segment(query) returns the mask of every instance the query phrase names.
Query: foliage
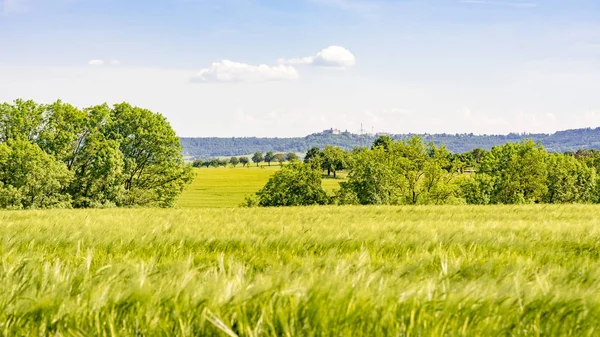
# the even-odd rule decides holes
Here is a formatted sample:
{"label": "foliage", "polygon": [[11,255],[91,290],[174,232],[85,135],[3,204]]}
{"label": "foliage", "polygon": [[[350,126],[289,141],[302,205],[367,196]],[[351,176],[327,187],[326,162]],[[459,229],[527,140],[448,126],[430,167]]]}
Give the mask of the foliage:
{"label": "foliage", "polygon": [[258,164],[264,160],[262,153],[258,152],[257,152],[253,155],[252,160],[258,167]]}
{"label": "foliage", "polygon": [[[5,149],[12,149],[15,161],[21,160],[23,166],[34,170],[39,165],[45,165],[49,171],[48,176],[31,173],[31,185],[56,185],[56,189],[48,190],[49,196],[45,202],[22,202],[20,207],[31,208],[59,206],[88,207],[127,206],[172,206],[185,185],[190,182],[192,175],[190,167],[184,165],[181,146],[178,138],[165,118],[159,114],[123,103],[110,108],[106,104],[80,109],[60,101],[47,105],[37,104],[32,101],[15,100],[14,104],[3,103],[0,107],[0,143],[5,145]],[[60,184],[49,175],[60,171],[63,166],[68,171],[69,179],[60,179]],[[26,147],[22,142],[27,142],[33,147]],[[34,179],[48,179],[47,183]],[[15,188],[20,189],[13,184],[8,183]]]}
{"label": "foliage", "polygon": [[269,167],[271,164],[271,162],[275,160],[275,156],[273,152],[267,152],[264,157],[264,161],[268,163]]}
{"label": "foliage", "polygon": [[229,161],[229,162],[233,167],[234,165],[234,169],[240,162],[240,159],[237,157],[231,157]]}
{"label": "foliage", "polygon": [[547,183],[547,165],[545,161],[548,153],[541,146],[537,145],[531,140],[527,140],[519,143],[512,143],[495,147],[484,156],[477,174],[483,174],[489,176],[492,182],[492,188],[490,198],[490,203],[495,204],[505,204],[541,202],[548,190]]}
{"label": "foliage", "polygon": [[312,147],[312,148],[308,150],[304,158],[304,162],[307,163],[309,163],[314,158],[319,157],[322,155],[321,150],[317,147]]}
{"label": "foliage", "polygon": [[239,158],[239,162],[241,163],[243,167],[246,167],[249,163],[250,159],[249,161],[248,157],[243,156]]}
{"label": "foliage", "polygon": [[13,209],[32,208],[70,207],[70,196],[63,192],[68,186],[74,176],[63,163],[57,161],[50,155],[41,150],[38,145],[30,143],[27,139],[15,140],[10,138],[5,142],[0,144],[0,207]]}
{"label": "foliage", "polygon": [[337,176],[337,171],[342,170],[348,167],[348,153],[338,147],[330,146],[326,146],[324,150],[320,154],[322,158],[322,168],[327,171],[328,177],[332,172],[335,179]]}
{"label": "foliage", "polygon": [[278,153],[273,156],[273,160],[276,161],[281,164],[285,162],[286,160],[286,159],[285,155],[281,153]]}
{"label": "foliage", "polygon": [[259,201],[258,204],[263,207],[282,206],[297,206],[320,205],[329,203],[329,199],[325,191],[321,185],[321,176],[320,172],[312,169],[309,165],[298,162],[293,162],[283,167],[273,175],[262,189],[256,193]]}
{"label": "foliage", "polygon": [[287,161],[294,161],[299,160],[299,158],[297,154],[293,152],[290,152],[286,154],[285,157]]}
{"label": "foliage", "polygon": [[439,204],[454,202],[460,195],[460,184],[454,181],[458,173],[455,163],[450,162],[448,151],[442,147],[438,147],[433,144],[425,145],[420,138],[414,137],[407,140],[387,143],[383,146],[378,145],[368,149],[357,150],[352,155],[352,166],[348,175],[348,182],[342,183],[342,187],[338,195],[338,202],[344,204],[357,202],[364,205],[373,204],[393,205],[400,204],[426,204],[430,203]]}

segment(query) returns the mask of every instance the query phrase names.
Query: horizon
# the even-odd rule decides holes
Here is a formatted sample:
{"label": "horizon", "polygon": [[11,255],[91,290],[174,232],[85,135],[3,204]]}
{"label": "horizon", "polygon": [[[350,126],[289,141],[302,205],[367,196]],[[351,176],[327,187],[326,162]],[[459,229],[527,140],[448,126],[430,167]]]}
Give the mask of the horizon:
{"label": "horizon", "polygon": [[[600,125],[595,127],[586,127],[571,129],[562,129],[547,133],[547,132],[532,133],[528,132],[513,132],[493,134],[481,134],[469,132],[467,133],[447,133],[442,132],[438,133],[430,133],[426,132],[422,133],[387,133],[383,132],[377,133],[367,133],[359,134],[344,130],[335,129],[333,130],[338,130],[342,133],[349,133],[356,136],[360,136],[362,135],[372,137],[376,137],[381,135],[385,136],[385,135],[393,137],[398,136],[425,136],[423,135],[432,136],[442,135],[455,136],[489,137],[499,136],[520,135],[518,136],[537,135],[548,135],[550,136],[562,132],[585,130],[592,130],[592,131],[600,129]],[[314,132],[303,135],[278,137],[276,136],[271,137],[255,136],[179,136],[179,138],[193,139],[198,138],[221,138],[225,139],[230,138],[248,138],[271,139],[277,138],[281,139],[304,138],[313,135],[325,134],[328,129],[326,129],[319,132]]]}
{"label": "horizon", "polygon": [[79,107],[124,101],[163,114],[181,138],[220,137],[296,138],[333,127],[357,134],[362,127],[392,134],[450,134],[505,135],[510,133],[551,134],[561,130],[600,127],[600,96],[596,87],[600,80],[600,2],[591,0],[508,0],[504,1],[472,0],[395,1],[391,0],[303,0],[280,2],[265,0],[162,0],[158,1],[28,0],[2,0],[0,11],[0,102],[10,102],[20,97],[46,104],[59,99]]}

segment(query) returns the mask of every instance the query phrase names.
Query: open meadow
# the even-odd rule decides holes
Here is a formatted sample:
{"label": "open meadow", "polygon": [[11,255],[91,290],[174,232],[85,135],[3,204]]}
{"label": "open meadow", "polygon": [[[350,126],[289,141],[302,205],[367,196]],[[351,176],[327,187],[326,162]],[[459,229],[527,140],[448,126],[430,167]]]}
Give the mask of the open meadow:
{"label": "open meadow", "polygon": [[0,335],[7,336],[457,336],[595,336],[600,332],[600,213],[597,206],[483,206],[331,207],[227,209],[132,209],[16,211],[0,211]]}
{"label": "open meadow", "polygon": [[[183,208],[217,208],[238,207],[244,200],[246,195],[253,194],[261,189],[267,182],[272,175],[280,169],[279,164],[272,164],[272,166],[267,166],[263,163],[259,168],[253,165],[245,168],[241,167],[234,168],[230,167],[210,168],[201,168],[195,169],[196,177],[191,185],[186,188],[180,197],[177,206]],[[339,188],[339,182],[344,180],[324,177],[322,181],[322,185],[327,192],[331,194]],[[340,178],[345,176],[345,173],[341,173]]]}

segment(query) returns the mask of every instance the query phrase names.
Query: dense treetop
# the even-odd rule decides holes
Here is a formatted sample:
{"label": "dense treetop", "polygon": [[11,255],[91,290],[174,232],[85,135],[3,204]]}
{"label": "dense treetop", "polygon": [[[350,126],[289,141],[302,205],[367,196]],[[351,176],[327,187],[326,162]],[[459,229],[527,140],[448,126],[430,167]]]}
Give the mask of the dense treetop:
{"label": "dense treetop", "polygon": [[171,206],[185,184],[191,180],[191,169],[184,164],[180,142],[170,125],[162,115],[124,103],[110,107],[106,104],[80,109],[60,101],[48,105],[22,100],[17,100],[13,103],[0,103],[0,208],[96,207],[121,206]]}

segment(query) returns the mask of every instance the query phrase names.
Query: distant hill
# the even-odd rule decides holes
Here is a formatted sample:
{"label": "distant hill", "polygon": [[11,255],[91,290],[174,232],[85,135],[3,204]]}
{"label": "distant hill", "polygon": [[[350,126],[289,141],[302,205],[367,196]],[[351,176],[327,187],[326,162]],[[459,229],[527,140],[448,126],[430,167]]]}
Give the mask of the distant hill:
{"label": "distant hill", "polygon": [[[304,152],[313,147],[323,148],[327,145],[337,146],[346,149],[363,146],[370,146],[377,136],[373,135],[360,135],[344,132],[337,134],[324,132],[309,135],[305,137],[285,138],[258,138],[254,137],[232,138],[181,138],[181,142],[184,149],[184,153],[187,158],[206,158],[222,156],[234,156],[248,154],[256,152]],[[553,134],[519,134],[513,133],[506,135],[441,134],[419,134],[426,142],[433,142],[438,145],[444,144],[450,151],[458,153],[469,151],[476,148],[490,149],[491,147],[528,138],[541,143],[550,152],[561,152],[589,148],[600,149],[600,128],[584,128],[557,132]],[[389,135],[395,139],[402,139],[410,137],[415,134]]]}

